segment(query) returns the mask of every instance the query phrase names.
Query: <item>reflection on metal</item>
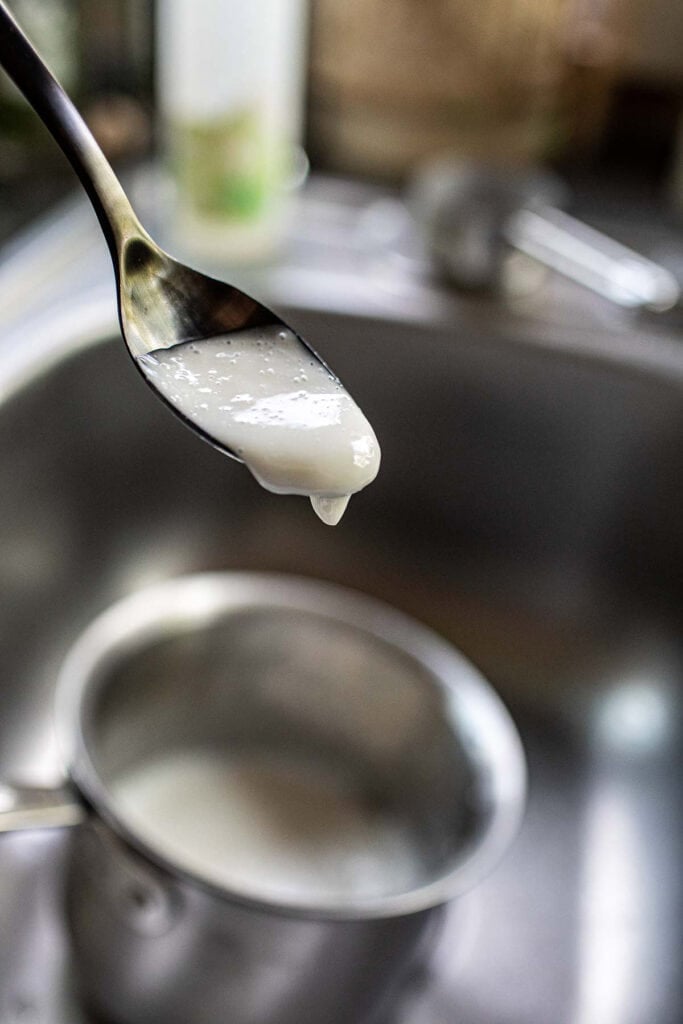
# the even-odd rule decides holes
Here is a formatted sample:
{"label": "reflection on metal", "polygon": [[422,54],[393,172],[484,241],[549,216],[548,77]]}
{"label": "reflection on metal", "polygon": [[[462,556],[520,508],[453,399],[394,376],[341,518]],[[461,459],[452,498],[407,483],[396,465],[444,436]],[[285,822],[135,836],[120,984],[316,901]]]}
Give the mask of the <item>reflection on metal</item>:
{"label": "reflection on metal", "polygon": [[665,749],[674,732],[673,717],[674,710],[670,693],[655,680],[635,679],[625,681],[606,693],[597,711],[597,739],[604,747],[617,753],[636,757],[654,754]]}
{"label": "reflection on metal", "polygon": [[582,889],[577,940],[578,973],[576,1010],[571,1024],[620,1024],[633,1019],[631,1013],[641,982],[640,969],[643,959],[643,945],[647,940],[641,923],[647,910],[647,897],[642,885],[641,868],[644,854],[627,791],[617,783],[596,788],[586,809]]}

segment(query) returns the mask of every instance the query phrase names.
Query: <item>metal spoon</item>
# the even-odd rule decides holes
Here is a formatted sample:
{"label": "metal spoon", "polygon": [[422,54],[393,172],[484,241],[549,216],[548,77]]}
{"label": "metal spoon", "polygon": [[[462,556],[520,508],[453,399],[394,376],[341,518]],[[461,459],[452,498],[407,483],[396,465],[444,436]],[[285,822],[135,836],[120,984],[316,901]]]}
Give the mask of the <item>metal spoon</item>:
{"label": "metal spoon", "polygon": [[[194,342],[253,327],[292,330],[271,310],[233,286],[211,278],[174,260],[154,242],[140,223],[120,183],[78,111],[0,0],[0,63],[50,131],[78,175],[92,203],[111,252],[116,279],[119,318],[124,341],[134,361],[154,351],[187,342]],[[188,418],[142,375],[152,389],[185,423],[220,450],[241,462],[239,456]],[[296,332],[292,332],[327,372],[326,364]]]}

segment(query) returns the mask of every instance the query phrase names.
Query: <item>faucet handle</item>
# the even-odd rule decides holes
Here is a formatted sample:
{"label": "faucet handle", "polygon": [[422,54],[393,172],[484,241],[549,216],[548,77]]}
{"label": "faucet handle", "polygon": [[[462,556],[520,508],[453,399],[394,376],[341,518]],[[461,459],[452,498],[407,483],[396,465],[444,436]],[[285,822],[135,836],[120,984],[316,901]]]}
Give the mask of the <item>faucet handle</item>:
{"label": "faucet handle", "polygon": [[424,237],[427,250],[440,273],[455,286],[467,290],[490,290],[499,287],[510,250],[518,251],[622,306],[660,311],[671,309],[680,299],[680,287],[675,277],[667,270],[559,209],[568,199],[568,188],[550,172],[500,168],[442,160],[423,166],[408,189],[407,202],[413,218]]}

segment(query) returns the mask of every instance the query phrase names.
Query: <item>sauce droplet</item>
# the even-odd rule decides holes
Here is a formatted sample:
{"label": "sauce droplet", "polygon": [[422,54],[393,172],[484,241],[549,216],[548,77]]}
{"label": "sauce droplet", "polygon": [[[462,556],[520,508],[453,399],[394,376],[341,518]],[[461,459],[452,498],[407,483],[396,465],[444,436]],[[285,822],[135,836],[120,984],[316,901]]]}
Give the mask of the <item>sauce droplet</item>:
{"label": "sauce droplet", "polygon": [[337,525],[342,517],[350,499],[351,495],[333,496],[325,496],[312,494],[310,498],[313,509],[322,521],[328,525]]}

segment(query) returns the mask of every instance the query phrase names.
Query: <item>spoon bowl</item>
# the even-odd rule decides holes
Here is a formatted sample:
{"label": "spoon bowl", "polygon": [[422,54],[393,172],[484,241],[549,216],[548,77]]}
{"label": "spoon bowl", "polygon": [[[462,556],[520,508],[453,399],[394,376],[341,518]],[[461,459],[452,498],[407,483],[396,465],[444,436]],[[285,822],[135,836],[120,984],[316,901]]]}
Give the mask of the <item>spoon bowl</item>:
{"label": "spoon bowl", "polygon": [[158,349],[253,327],[285,325],[283,321],[270,310],[237,288],[208,276],[178,262],[166,253],[140,228],[139,235],[125,240],[120,257],[119,288],[119,309],[124,340],[132,356],[137,358]]}

